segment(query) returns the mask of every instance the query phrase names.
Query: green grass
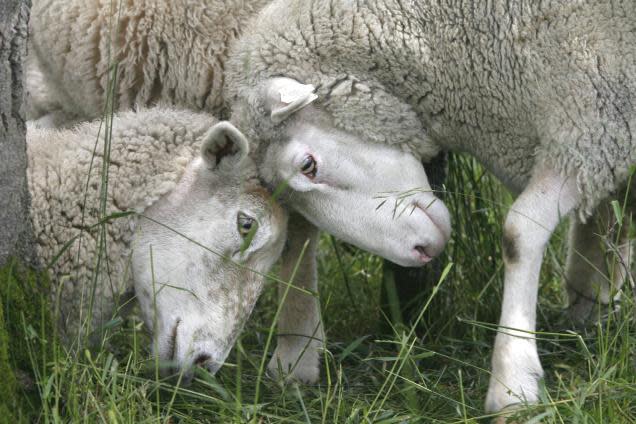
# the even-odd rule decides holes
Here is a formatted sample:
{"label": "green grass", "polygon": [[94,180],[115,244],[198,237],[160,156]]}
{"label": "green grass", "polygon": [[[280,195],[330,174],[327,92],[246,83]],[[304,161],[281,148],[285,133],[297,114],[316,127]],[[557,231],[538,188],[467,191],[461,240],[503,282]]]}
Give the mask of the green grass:
{"label": "green grass", "polygon": [[[41,405],[30,411],[38,422],[303,422],[319,423],[398,422],[489,422],[482,408],[489,377],[489,363],[501,298],[503,272],[499,243],[504,213],[511,197],[470,159],[463,157],[451,158],[449,184],[453,188],[446,198],[454,217],[454,235],[442,260],[447,272],[441,281],[422,295],[420,325],[387,334],[381,309],[382,260],[327,237],[322,238],[319,258],[320,298],[327,337],[319,385],[280,384],[262,375],[262,363],[274,348],[264,351],[277,308],[275,284],[271,281],[227,363],[215,377],[199,371],[193,385],[181,387],[176,379],[159,379],[149,352],[150,340],[140,319],[134,314],[126,320],[115,320],[98,349],[67,351],[44,332],[30,331],[26,322],[17,333],[30,342],[16,349],[29,354],[31,370]],[[545,384],[541,404],[522,411],[520,421],[558,423],[585,422],[593,423],[636,422],[636,381],[634,303],[628,289],[619,310],[601,324],[575,332],[565,316],[562,288],[565,228],[559,228],[546,254],[541,280],[538,326],[539,349],[545,371]],[[52,349],[36,354],[30,346],[51,345]],[[2,300],[5,311],[13,306]],[[9,324],[16,327],[14,313]]]}
{"label": "green grass", "polygon": [[52,340],[45,340],[45,335],[52,335],[53,325],[48,296],[49,281],[44,274],[32,270],[18,260],[12,259],[0,271],[0,423],[26,421],[32,410],[39,408],[40,400],[35,388],[34,373],[45,368],[46,358],[51,354]]}

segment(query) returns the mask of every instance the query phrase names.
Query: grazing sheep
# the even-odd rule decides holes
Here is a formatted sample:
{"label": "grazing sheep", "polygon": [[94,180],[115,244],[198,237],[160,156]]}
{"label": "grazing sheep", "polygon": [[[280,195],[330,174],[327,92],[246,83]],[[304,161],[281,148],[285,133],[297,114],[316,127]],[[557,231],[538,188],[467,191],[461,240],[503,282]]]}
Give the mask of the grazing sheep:
{"label": "grazing sheep", "polygon": [[247,140],[228,122],[219,122],[207,114],[159,108],[114,115],[110,143],[104,143],[108,126],[95,122],[82,124],[70,131],[28,129],[28,178],[32,201],[32,217],[39,255],[45,264],[51,264],[56,281],[52,296],[60,310],[61,324],[67,339],[85,331],[85,323],[98,330],[114,313],[113,308],[124,301],[133,288],[148,327],[154,331],[156,353],[163,359],[171,360],[185,370],[195,363],[214,371],[221,365],[254,305],[264,283],[263,275],[279,257],[286,235],[286,216],[259,185],[254,164],[247,156],[249,148]]}
{"label": "grazing sheep", "polygon": [[[430,159],[438,149],[471,153],[518,195],[506,219],[503,239],[505,283],[501,318],[492,360],[493,372],[485,406],[491,412],[519,402],[537,402],[541,369],[534,336],[538,279],[544,249],[556,225],[571,211],[579,219],[594,218],[598,205],[623,189],[636,158],[634,131],[636,120],[636,3],[626,0],[528,2],[511,0],[458,2],[379,0],[312,2],[274,0],[247,26],[251,29],[233,46],[226,67],[226,97],[233,106],[232,121],[258,144],[259,175],[273,188],[284,181],[292,194],[286,201],[311,223],[357,245],[401,264],[422,264],[440,252],[449,234],[449,217],[441,202],[428,193],[412,192],[396,201],[396,206],[414,213],[387,215],[393,192],[420,187],[426,192],[429,186],[418,161]],[[312,310],[289,305],[291,319],[285,332],[312,336],[300,327],[319,320]],[[306,342],[299,336],[292,343],[277,361],[293,365]],[[592,279],[570,274],[569,286],[584,294],[594,292]],[[317,360],[310,359],[294,370],[282,369],[292,375],[317,375]],[[576,241],[586,229],[575,222],[572,238]],[[571,253],[571,270],[581,269],[580,257]]]}
{"label": "grazing sheep", "polygon": [[[177,2],[148,0],[131,2],[114,2],[98,0],[35,0],[33,4],[30,25],[30,41],[33,54],[40,63],[50,92],[50,100],[59,105],[66,114],[84,119],[93,119],[102,115],[109,91],[109,82],[115,77],[117,110],[124,110],[140,106],[151,106],[158,103],[172,104],[195,110],[204,110],[218,116],[226,114],[226,105],[222,98],[223,70],[228,51],[228,44],[240,35],[246,20],[266,4],[268,0],[189,0]],[[116,72],[111,72],[113,63],[117,63]],[[53,117],[52,123],[60,123]]]}

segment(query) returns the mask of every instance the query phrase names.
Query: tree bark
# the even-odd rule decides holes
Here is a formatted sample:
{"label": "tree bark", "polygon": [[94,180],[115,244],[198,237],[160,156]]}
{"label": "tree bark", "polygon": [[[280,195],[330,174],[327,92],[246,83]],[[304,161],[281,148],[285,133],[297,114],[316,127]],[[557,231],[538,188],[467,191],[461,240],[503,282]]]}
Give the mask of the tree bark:
{"label": "tree bark", "polygon": [[25,296],[31,286],[26,282],[33,282],[35,287],[40,287],[39,279],[31,277],[32,273],[28,268],[37,265],[34,238],[29,214],[30,200],[27,182],[26,128],[23,109],[24,97],[24,75],[23,64],[26,57],[30,0],[0,0],[0,381],[0,422],[26,421],[26,404],[21,394],[26,392],[16,376],[26,375],[21,368],[30,364],[20,358],[27,357],[26,352],[17,352],[16,348],[24,338],[23,327],[19,325],[18,314],[31,318],[28,308],[17,301],[24,299],[37,305],[37,299]]}
{"label": "tree bark", "polygon": [[0,267],[5,265],[10,258],[15,258],[26,264],[35,265],[33,234],[29,217],[30,196],[28,190],[26,172],[27,161],[25,133],[26,129],[23,109],[24,97],[24,72],[23,65],[27,49],[28,22],[31,0],[0,0]]}

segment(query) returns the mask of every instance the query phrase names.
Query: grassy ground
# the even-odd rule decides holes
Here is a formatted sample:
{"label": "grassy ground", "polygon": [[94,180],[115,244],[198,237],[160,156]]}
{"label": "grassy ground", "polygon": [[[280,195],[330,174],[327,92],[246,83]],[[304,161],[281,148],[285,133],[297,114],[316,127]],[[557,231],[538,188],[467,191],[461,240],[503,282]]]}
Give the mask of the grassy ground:
{"label": "grassy ground", "polygon": [[[159,379],[155,362],[148,353],[149,339],[138,316],[114,321],[100,348],[68,352],[52,341],[47,333],[30,331],[27,323],[22,326],[34,378],[33,390],[42,403],[30,402],[32,417],[42,422],[248,422],[263,423],[294,422],[347,423],[370,422],[489,422],[482,408],[489,377],[489,362],[501,297],[503,271],[499,244],[502,218],[511,198],[469,158],[451,158],[449,184],[454,188],[446,200],[454,214],[454,236],[442,261],[446,271],[442,279],[420,299],[422,313],[419,325],[383,334],[385,318],[380,310],[381,259],[323,237],[319,261],[322,312],[327,336],[321,382],[314,386],[284,385],[263,376],[262,366],[265,342],[272,329],[272,319],[277,309],[274,284],[269,284],[229,361],[215,377],[201,371],[192,385],[183,388],[177,379]],[[545,370],[545,384],[541,404],[524,410],[517,421],[559,423],[636,423],[636,332],[633,299],[628,289],[619,310],[601,323],[576,332],[566,318],[561,286],[564,257],[563,228],[559,229],[547,252],[543,270],[538,313],[539,349]],[[53,349],[31,351],[30,346],[46,345]]]}

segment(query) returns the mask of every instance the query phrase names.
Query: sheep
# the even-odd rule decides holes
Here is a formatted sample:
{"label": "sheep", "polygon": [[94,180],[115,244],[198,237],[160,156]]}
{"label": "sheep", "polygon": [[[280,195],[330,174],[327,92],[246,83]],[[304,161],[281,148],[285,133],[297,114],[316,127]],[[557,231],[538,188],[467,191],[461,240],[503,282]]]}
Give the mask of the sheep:
{"label": "sheep", "polygon": [[[264,274],[279,257],[286,237],[286,214],[257,182],[255,165],[248,157],[249,143],[229,122],[218,122],[210,115],[166,108],[153,108],[136,112],[123,112],[112,118],[112,130],[98,122],[84,123],[71,130],[48,130],[29,127],[27,135],[28,157],[28,182],[32,200],[31,216],[37,243],[37,252],[43,264],[48,264],[55,279],[51,296],[59,312],[63,340],[70,344],[79,335],[89,335],[88,328],[100,330],[133,291],[139,302],[145,322],[154,335],[153,349],[160,359],[170,361],[189,375],[193,364],[201,365],[214,372],[223,362],[251,311],[265,281]],[[105,132],[109,132],[110,143],[105,143]]]}
{"label": "sheep", "polygon": [[[542,370],[534,335],[538,278],[544,249],[556,225],[572,211],[573,216],[572,239],[578,246],[584,244],[585,226],[578,223],[599,221],[597,208],[624,189],[636,156],[632,132],[636,125],[636,6],[628,1],[569,2],[565,1],[537,2],[508,1],[447,3],[385,0],[310,2],[274,0],[247,25],[250,29],[233,45],[226,66],[226,97],[232,106],[232,122],[258,145],[256,154],[260,177],[271,189],[284,181],[288,189],[287,204],[312,224],[400,264],[421,265],[439,253],[449,235],[449,216],[442,203],[431,194],[419,162],[429,160],[437,150],[468,152],[494,173],[517,197],[505,219],[503,243],[505,269],[503,306],[492,358],[492,372],[485,409],[496,412],[511,404],[537,401]],[[291,338],[276,360],[292,378],[313,380],[318,374],[318,354],[300,361],[295,369],[284,368],[297,362],[318,319],[315,310],[288,305],[290,318],[284,332],[307,336]],[[572,274],[567,275],[568,287],[596,302],[593,278]],[[568,270],[580,270],[585,259],[571,251]],[[572,295],[571,308],[581,300]],[[315,289],[311,277],[305,283]]]}
{"label": "sheep", "polygon": [[[48,124],[71,126],[75,119],[66,125],[62,119],[64,115],[81,120],[93,119],[103,115],[109,92],[116,96],[116,110],[133,109],[138,106],[152,106],[160,102],[195,110],[203,110],[221,118],[228,113],[222,96],[223,70],[229,43],[241,33],[247,19],[266,4],[268,0],[190,0],[176,3],[166,0],[157,1],[115,2],[95,0],[38,0],[33,3],[30,25],[30,54],[41,67],[50,96],[44,106],[56,103],[56,115],[48,119]],[[35,108],[36,116],[27,116],[32,119],[40,118]]]}

